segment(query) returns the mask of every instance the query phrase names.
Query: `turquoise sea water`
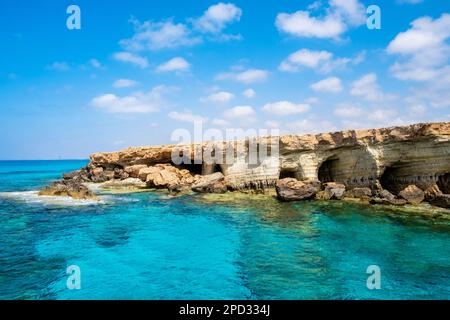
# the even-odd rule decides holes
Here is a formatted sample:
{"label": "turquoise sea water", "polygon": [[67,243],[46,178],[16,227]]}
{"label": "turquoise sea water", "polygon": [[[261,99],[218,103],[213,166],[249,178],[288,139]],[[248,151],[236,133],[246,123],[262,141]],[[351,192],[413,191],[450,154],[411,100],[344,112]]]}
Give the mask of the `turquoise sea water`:
{"label": "turquoise sea water", "polygon": [[[67,201],[56,202],[38,197],[33,192],[66,172],[86,165],[85,161],[12,161],[0,163],[0,299],[450,299],[450,224],[444,220],[423,218],[390,210],[340,202],[314,202],[280,203],[268,196],[190,195],[173,198],[161,192],[104,195],[101,203]],[[381,270],[381,290],[369,290],[366,285],[368,265],[378,265]],[[81,268],[81,290],[68,290],[66,269],[71,264]]]}

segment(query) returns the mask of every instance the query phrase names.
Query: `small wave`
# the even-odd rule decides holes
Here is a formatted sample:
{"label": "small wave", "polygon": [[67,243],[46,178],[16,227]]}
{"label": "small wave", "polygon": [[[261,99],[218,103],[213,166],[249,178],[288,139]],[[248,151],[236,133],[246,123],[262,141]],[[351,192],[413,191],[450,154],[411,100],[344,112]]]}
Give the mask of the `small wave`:
{"label": "small wave", "polygon": [[106,199],[100,198],[99,200],[95,200],[75,199],[70,197],[64,196],[40,196],[37,191],[26,191],[22,192],[0,192],[0,197],[8,198],[26,202],[27,203],[31,203],[49,205],[77,206],[93,205],[104,204]]}

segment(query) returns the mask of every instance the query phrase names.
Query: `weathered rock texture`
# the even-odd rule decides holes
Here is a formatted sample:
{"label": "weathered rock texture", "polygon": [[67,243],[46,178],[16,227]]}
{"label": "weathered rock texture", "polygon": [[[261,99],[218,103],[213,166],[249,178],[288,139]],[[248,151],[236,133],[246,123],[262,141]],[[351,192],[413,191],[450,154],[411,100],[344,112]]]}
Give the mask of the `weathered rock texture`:
{"label": "weathered rock texture", "polygon": [[[249,145],[248,141],[239,141],[215,143],[214,156],[211,161],[187,162],[177,166],[172,161],[172,152],[176,153],[187,159],[194,159],[196,155],[210,152],[212,145],[207,143],[184,146],[169,145],[163,146],[129,148],[118,152],[98,153],[92,155],[88,166],[77,174],[67,177],[96,182],[101,182],[117,179],[138,178],[147,183],[148,187],[162,187],[175,190],[190,188],[204,176],[220,172],[224,177],[221,185],[193,188],[198,191],[213,190],[232,190],[273,188],[280,179],[288,178],[295,179],[282,186],[287,193],[286,185],[295,185],[296,181],[319,181],[323,184],[336,183],[333,187],[322,186],[318,197],[336,199],[348,196],[358,198],[377,198],[371,202],[399,204],[406,203],[405,199],[416,204],[422,195],[417,189],[425,192],[425,200],[430,202],[437,197],[441,198],[434,203],[444,204],[448,203],[444,195],[450,193],[450,122],[439,123],[417,124],[408,126],[366,130],[353,130],[313,135],[292,135],[258,138],[256,148],[261,149],[268,147],[267,153],[257,157],[256,161],[250,161]],[[403,191],[403,199],[398,195]]]}

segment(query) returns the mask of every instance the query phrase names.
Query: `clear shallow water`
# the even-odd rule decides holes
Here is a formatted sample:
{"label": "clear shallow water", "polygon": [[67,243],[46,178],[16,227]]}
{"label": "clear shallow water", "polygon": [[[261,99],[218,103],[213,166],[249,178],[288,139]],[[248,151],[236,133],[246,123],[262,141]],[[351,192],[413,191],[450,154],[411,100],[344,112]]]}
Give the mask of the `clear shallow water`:
{"label": "clear shallow water", "polygon": [[[101,204],[69,202],[56,203],[48,199],[38,199],[29,192],[45,185],[65,172],[86,165],[84,161],[46,161],[42,162],[0,162],[0,299],[426,299],[450,297],[450,225],[447,221],[426,219],[383,209],[337,202],[323,203],[316,202],[280,203],[266,196],[186,196],[171,198],[161,192],[107,195]],[[374,264],[381,266],[382,290],[369,291],[366,286],[366,267]],[[81,290],[67,290],[66,285],[66,267],[74,264],[81,268]]]}

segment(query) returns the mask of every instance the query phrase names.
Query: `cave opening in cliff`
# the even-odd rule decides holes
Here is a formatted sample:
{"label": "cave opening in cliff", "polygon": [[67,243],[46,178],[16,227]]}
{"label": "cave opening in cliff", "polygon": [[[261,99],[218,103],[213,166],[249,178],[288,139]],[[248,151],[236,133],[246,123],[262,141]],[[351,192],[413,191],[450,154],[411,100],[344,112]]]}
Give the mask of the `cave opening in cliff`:
{"label": "cave opening in cliff", "polygon": [[437,179],[437,184],[439,188],[442,192],[446,194],[450,194],[450,173],[446,173],[444,174],[439,176],[438,181]]}
{"label": "cave opening in cliff", "polygon": [[400,173],[400,169],[403,165],[400,163],[398,163],[391,166],[386,167],[384,171],[379,180],[382,187],[384,189],[394,194],[396,194],[401,191],[402,187],[402,185]]}
{"label": "cave opening in cliff", "polygon": [[183,164],[181,165],[181,169],[186,169],[191,172],[191,173],[195,175],[195,174],[202,175],[202,171],[203,165],[201,164],[196,164],[193,163],[189,164]]}
{"label": "cave opening in cliff", "polygon": [[292,170],[282,169],[280,172],[279,179],[290,178],[297,178],[297,176],[296,171]]}
{"label": "cave opening in cliff", "polygon": [[332,157],[323,162],[319,168],[318,173],[318,178],[320,182],[324,183],[331,182],[335,182],[336,178],[336,170],[339,159],[335,157]]}

